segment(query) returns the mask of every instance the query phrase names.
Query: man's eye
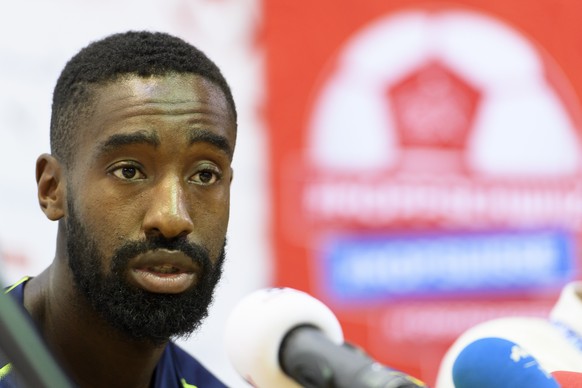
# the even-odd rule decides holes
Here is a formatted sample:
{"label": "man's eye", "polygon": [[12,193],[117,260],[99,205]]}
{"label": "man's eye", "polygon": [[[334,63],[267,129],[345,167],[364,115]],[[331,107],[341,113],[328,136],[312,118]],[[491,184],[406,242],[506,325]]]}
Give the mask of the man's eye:
{"label": "man's eye", "polygon": [[131,166],[122,166],[113,170],[112,173],[117,178],[125,180],[136,180],[145,179],[145,175],[137,167]]}
{"label": "man's eye", "polygon": [[192,181],[197,184],[204,185],[210,185],[216,182],[220,179],[220,176],[218,172],[210,169],[206,169],[198,172],[192,176]]}

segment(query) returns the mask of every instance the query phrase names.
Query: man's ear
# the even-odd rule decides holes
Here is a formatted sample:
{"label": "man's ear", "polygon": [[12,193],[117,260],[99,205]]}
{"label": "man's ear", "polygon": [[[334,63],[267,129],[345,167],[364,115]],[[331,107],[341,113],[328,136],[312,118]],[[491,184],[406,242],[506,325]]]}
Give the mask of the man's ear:
{"label": "man's ear", "polygon": [[43,154],[37,158],[36,167],[36,171],[37,191],[39,203],[42,210],[49,219],[55,221],[60,219],[64,216],[65,192],[65,183],[62,174],[62,167],[56,158],[48,154]]}

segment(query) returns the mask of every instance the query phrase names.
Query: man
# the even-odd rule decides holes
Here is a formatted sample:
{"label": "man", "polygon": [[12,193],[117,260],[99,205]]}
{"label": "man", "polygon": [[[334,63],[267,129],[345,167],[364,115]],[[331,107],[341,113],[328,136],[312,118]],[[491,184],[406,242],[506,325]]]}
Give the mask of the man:
{"label": "man", "polygon": [[[228,85],[216,65],[201,52],[178,38],[163,33],[129,32],[110,36],[87,46],[67,63],[54,89],[50,137],[52,154],[42,154],[37,161],[38,198],[42,210],[50,220],[58,221],[56,253],[52,264],[37,277],[24,279],[9,291],[24,305],[58,361],[75,384],[84,387],[223,387],[222,383],[171,341],[171,337],[187,335],[196,329],[206,315],[224,261],[233,155],[237,130],[235,105]],[[11,374],[9,365],[0,373],[7,382]]]}

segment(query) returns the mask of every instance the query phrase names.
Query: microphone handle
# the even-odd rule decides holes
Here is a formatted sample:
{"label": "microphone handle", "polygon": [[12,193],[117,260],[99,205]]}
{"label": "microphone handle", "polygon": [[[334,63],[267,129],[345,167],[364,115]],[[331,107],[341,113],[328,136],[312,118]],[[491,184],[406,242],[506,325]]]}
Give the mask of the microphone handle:
{"label": "microphone handle", "polygon": [[386,367],[376,362],[359,350],[349,345],[338,346],[330,340],[318,329],[312,326],[302,325],[291,330],[284,338],[280,347],[279,358],[280,365],[286,374],[306,388],[411,388],[426,387],[423,383],[400,372]]}
{"label": "microphone handle", "polygon": [[[73,384],[55,360],[29,317],[22,306],[15,301],[10,295],[5,294],[4,290],[0,287],[0,350],[14,366],[14,370],[17,375],[16,380],[21,382],[25,387],[54,388],[72,388]],[[10,384],[6,382],[6,386],[20,386]]]}

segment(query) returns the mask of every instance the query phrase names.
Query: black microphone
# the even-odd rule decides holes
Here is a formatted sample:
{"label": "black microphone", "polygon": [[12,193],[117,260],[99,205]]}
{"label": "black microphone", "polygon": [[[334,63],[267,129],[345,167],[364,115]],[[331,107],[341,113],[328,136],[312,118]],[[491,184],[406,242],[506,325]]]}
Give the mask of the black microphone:
{"label": "black microphone", "polygon": [[344,342],[341,327],[337,319],[328,307],[318,300],[301,291],[288,288],[270,288],[256,291],[244,298],[235,308],[228,319],[225,338],[228,355],[234,367],[245,380],[256,388],[288,388],[301,386],[308,388],[410,388],[427,387],[424,383],[399,371],[383,366],[366,355],[362,350]]}
{"label": "black microphone", "polygon": [[[74,386],[71,381],[55,360],[28,314],[21,305],[14,300],[10,295],[6,295],[2,287],[4,283],[0,282],[0,330],[0,367],[8,368],[10,374],[0,379],[0,386],[52,388],[70,388]],[[11,365],[4,365],[3,361],[9,361]]]}
{"label": "black microphone", "polygon": [[397,388],[411,388],[424,387],[425,385],[419,381],[396,370],[389,368],[378,363],[365,354],[362,350],[345,343],[339,346],[332,342],[316,327],[306,325],[293,328],[283,339],[279,354],[281,366],[284,372],[305,387],[311,388],[326,387]]}

